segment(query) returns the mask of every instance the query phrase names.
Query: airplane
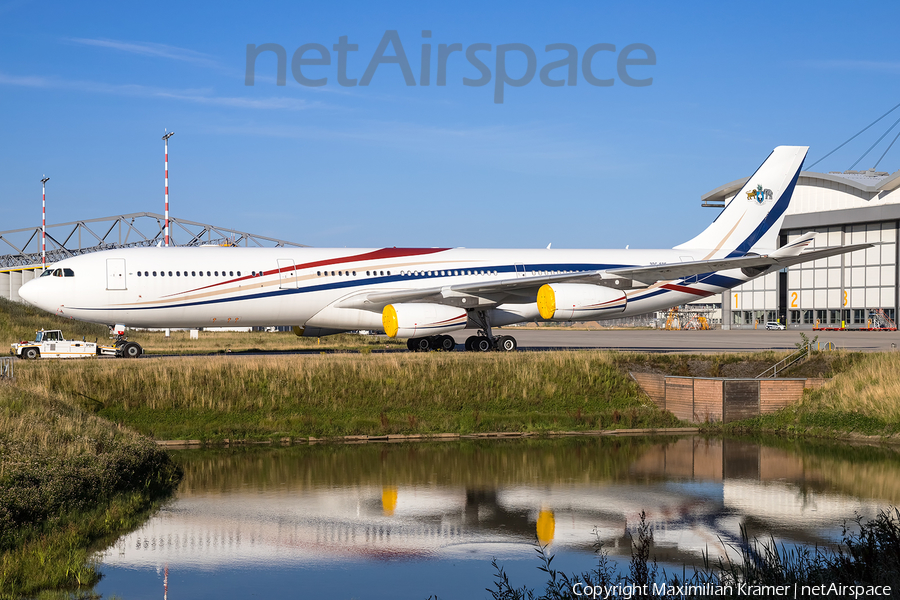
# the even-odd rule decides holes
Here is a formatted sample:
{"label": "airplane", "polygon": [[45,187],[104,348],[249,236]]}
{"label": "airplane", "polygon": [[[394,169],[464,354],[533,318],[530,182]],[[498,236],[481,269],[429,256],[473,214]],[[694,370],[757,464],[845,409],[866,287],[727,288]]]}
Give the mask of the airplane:
{"label": "airplane", "polygon": [[[778,146],[709,226],[694,238],[669,250],[628,250],[405,248],[357,249],[201,247],[153,247],[109,250],[62,259],[19,290],[20,297],[37,307],[70,318],[109,325],[120,336],[127,328],[189,328],[293,324],[296,335],[318,337],[353,330],[383,330],[390,338],[406,339],[409,350],[454,349],[457,342],[448,334],[466,329],[478,331],[465,341],[466,351],[515,350],[518,342],[510,335],[495,335],[493,328],[522,322],[600,320],[658,311],[723,292],[760,276],[792,265],[870,247],[866,244],[807,250],[816,233],[808,233],[779,249],[778,235],[809,147]],[[140,347],[129,346],[128,356],[140,355]]]}

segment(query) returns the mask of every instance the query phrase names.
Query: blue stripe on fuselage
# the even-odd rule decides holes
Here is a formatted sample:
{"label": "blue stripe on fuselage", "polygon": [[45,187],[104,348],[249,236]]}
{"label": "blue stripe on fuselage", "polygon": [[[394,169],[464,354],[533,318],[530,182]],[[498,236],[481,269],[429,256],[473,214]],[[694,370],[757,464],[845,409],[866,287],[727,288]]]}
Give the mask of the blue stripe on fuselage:
{"label": "blue stripe on fuselage", "polygon": [[[68,307],[72,310],[90,310],[94,311],[107,310],[121,311],[138,310],[150,310],[174,308],[180,308],[259,299],[291,294],[315,292],[319,291],[357,287],[367,287],[379,284],[460,277],[448,275],[424,275],[429,271],[487,271],[501,273],[516,273],[515,266],[507,265],[460,269],[446,269],[425,268],[417,269],[421,274],[396,275],[369,277],[309,286],[292,289],[280,289],[237,297],[229,297],[157,306],[109,307],[99,308],[77,307]],[[609,265],[582,263],[564,264],[525,265],[526,271],[591,271],[625,267],[634,265]],[[455,285],[452,281],[444,285]],[[474,277],[477,275],[467,275],[464,277]]]}

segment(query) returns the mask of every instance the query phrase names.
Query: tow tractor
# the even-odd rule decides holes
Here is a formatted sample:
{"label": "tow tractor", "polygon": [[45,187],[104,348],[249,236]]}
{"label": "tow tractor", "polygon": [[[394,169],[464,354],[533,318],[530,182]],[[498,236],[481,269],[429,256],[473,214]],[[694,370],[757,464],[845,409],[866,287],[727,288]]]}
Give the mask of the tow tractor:
{"label": "tow tractor", "polygon": [[139,344],[127,341],[123,336],[117,336],[114,345],[102,345],[92,342],[72,340],[66,340],[63,336],[61,330],[41,330],[36,332],[35,341],[23,341],[12,344],[10,354],[26,359],[49,358],[85,358],[93,356],[108,356],[132,358],[138,358],[142,353],[142,349]]}

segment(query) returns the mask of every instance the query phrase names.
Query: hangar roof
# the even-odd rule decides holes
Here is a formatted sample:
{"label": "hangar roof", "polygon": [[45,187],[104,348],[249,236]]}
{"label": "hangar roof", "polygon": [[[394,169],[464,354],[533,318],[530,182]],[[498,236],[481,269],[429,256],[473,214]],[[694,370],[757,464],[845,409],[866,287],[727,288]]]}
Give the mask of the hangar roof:
{"label": "hangar roof", "polygon": [[[900,186],[900,170],[890,174],[872,171],[855,171],[824,173],[801,171],[798,185],[825,187],[834,187],[834,184],[842,184],[855,189],[859,192],[873,196],[881,192],[892,191]],[[745,186],[750,178],[746,177],[731,182],[717,188],[701,196],[702,206],[707,207],[721,207]]]}

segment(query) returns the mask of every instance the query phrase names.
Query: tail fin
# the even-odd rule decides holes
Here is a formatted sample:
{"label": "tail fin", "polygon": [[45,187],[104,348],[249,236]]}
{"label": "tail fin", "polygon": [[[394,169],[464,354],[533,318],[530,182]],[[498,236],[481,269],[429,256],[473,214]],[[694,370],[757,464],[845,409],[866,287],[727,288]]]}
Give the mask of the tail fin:
{"label": "tail fin", "polygon": [[675,247],[677,249],[697,249],[714,251],[711,255],[728,257],[743,256],[752,250],[760,252],[778,248],[778,234],[808,150],[807,146],[780,146],[775,149],[708,228],[691,240]]}

